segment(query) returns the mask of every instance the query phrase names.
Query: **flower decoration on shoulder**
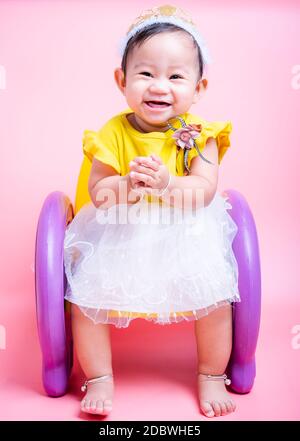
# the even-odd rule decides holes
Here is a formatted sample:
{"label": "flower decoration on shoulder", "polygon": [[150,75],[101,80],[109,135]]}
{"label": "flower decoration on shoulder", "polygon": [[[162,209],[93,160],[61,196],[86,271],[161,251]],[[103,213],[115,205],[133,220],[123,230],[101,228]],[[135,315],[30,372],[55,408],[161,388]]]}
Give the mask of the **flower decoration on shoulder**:
{"label": "flower decoration on shoulder", "polygon": [[199,156],[205,161],[211,164],[214,164],[205,158],[201,153],[196,142],[196,138],[198,137],[202,130],[202,124],[187,124],[182,117],[178,116],[176,118],[181,122],[182,128],[177,129],[168,122],[167,124],[170,129],[174,131],[172,137],[176,139],[176,146],[184,150],[184,164],[186,171],[190,172],[188,165],[188,151],[195,147]]}

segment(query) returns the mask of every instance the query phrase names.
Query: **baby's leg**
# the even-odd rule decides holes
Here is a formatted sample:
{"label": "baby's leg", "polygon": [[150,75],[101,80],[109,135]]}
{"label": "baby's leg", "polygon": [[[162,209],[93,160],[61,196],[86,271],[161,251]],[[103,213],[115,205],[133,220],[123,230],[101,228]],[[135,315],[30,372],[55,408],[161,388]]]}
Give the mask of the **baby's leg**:
{"label": "baby's leg", "polygon": [[[85,316],[76,304],[72,304],[71,308],[72,318],[72,329],[74,345],[78,360],[88,380],[97,377],[107,374],[112,374],[112,357],[109,330],[109,325],[105,324],[94,324],[91,319]],[[114,388],[113,379],[107,380],[109,381],[88,384],[87,388],[87,392],[81,403],[81,408],[84,412],[101,414],[106,415],[112,410],[112,404]]]}
{"label": "baby's leg", "polygon": [[195,322],[195,329],[198,357],[198,390],[201,410],[206,416],[210,417],[224,415],[235,410],[235,404],[228,394],[223,380],[211,380],[206,378],[205,374],[218,375],[223,375],[226,368],[230,357],[232,345],[232,305],[227,305],[218,308]]}

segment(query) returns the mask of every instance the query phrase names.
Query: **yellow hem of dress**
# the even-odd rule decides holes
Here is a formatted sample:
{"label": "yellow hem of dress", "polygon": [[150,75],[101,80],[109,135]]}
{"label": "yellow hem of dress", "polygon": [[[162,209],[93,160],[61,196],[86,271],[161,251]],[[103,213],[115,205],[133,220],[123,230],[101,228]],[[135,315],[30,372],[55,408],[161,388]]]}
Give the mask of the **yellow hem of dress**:
{"label": "yellow hem of dress", "polygon": [[[144,318],[148,320],[154,319],[154,320],[160,321],[163,314],[163,317],[166,313],[169,320],[173,318],[177,321],[178,317],[185,318],[188,320],[188,317],[197,317],[197,312],[199,309],[206,310],[223,305],[238,301],[241,301],[236,298],[230,298],[221,300],[216,303],[206,307],[198,308],[194,310],[180,311],[175,312],[157,313],[148,313],[125,311],[115,310],[109,309],[107,314],[107,318],[110,319],[116,318],[119,319],[126,318],[132,320],[136,318]],[[71,303],[76,303],[66,298],[65,306],[66,312],[69,310]],[[78,307],[86,309],[94,309],[93,307],[85,306],[77,304]]]}

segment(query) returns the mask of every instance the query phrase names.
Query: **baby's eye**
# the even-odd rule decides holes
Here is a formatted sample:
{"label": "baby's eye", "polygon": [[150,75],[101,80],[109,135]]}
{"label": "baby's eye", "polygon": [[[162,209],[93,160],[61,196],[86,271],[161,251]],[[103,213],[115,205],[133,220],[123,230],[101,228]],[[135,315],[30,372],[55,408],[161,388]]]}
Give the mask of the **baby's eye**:
{"label": "baby's eye", "polygon": [[[175,77],[181,78],[183,77],[177,74],[175,74],[171,76],[172,77],[170,78]],[[176,79],[178,78],[174,78]]]}
{"label": "baby's eye", "polygon": [[148,75],[146,74],[152,75],[148,72],[142,72],[140,73],[141,75],[145,74]]}

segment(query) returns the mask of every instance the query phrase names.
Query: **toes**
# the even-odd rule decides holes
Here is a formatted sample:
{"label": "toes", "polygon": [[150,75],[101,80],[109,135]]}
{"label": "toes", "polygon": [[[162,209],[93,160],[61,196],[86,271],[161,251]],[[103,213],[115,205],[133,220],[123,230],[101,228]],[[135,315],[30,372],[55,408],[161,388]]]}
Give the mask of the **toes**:
{"label": "toes", "polygon": [[112,409],[112,402],[109,400],[105,400],[104,403],[101,399],[96,402],[96,406],[95,413],[103,415],[105,415],[109,414]]}
{"label": "toes", "polygon": [[95,413],[96,409],[96,402],[95,400],[91,400],[90,403],[90,404],[89,408],[92,413]]}
{"label": "toes", "polygon": [[225,403],[227,408],[228,413],[230,413],[234,411],[233,406],[233,402],[231,400],[227,400],[229,401],[225,401],[227,402]]}
{"label": "toes", "polygon": [[82,401],[81,404],[81,410],[85,412],[89,412],[88,411],[90,404],[90,400],[86,400],[86,399]]}
{"label": "toes", "polygon": [[231,413],[233,411],[232,404],[230,400],[226,401],[225,404],[227,409],[227,413]]}
{"label": "toes", "polygon": [[96,413],[98,414],[102,414],[103,412],[103,401],[101,400],[97,400],[96,405]]}
{"label": "toes", "polygon": [[112,400],[91,400],[87,398],[85,398],[81,401],[80,408],[81,406],[81,411],[88,413],[94,414],[107,415],[112,409]]}
{"label": "toes", "polygon": [[230,400],[230,402],[232,406],[232,411],[235,411],[236,409],[236,405],[234,401],[232,400]]}
{"label": "toes", "polygon": [[214,417],[215,415],[212,405],[209,402],[205,401],[207,402],[202,402],[201,409],[205,416],[210,417]]}
{"label": "toes", "polygon": [[81,410],[84,411],[85,407],[85,403],[86,403],[85,399],[81,401]]}
{"label": "toes", "polygon": [[112,409],[112,401],[110,400],[105,400],[103,405],[104,411],[105,412],[110,412]]}
{"label": "toes", "polygon": [[223,416],[227,414],[228,412],[227,407],[225,403],[226,402],[221,401],[223,402],[219,402],[219,403],[221,410],[221,415]]}
{"label": "toes", "polygon": [[104,415],[108,415],[112,409],[112,404],[111,400],[105,400],[102,407],[102,414]]}
{"label": "toes", "polygon": [[213,409],[215,414],[215,416],[221,416],[221,410],[220,403],[216,401],[213,401],[212,404]]}
{"label": "toes", "polygon": [[97,404],[95,403],[98,403],[94,400],[93,400],[86,399],[81,401],[81,410],[84,412],[93,414],[96,413],[96,408]]}

